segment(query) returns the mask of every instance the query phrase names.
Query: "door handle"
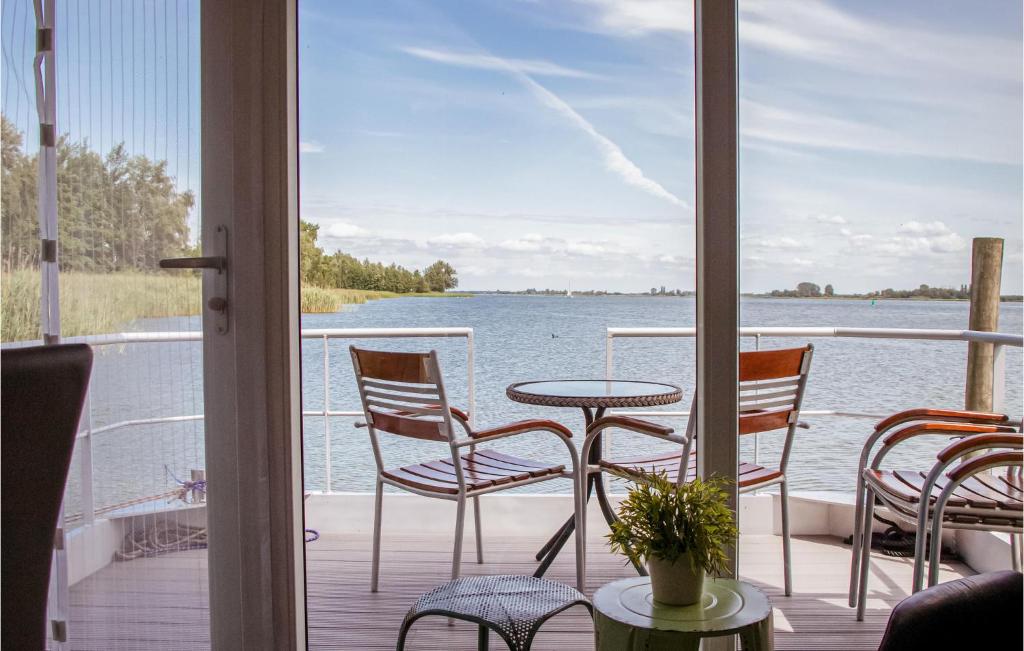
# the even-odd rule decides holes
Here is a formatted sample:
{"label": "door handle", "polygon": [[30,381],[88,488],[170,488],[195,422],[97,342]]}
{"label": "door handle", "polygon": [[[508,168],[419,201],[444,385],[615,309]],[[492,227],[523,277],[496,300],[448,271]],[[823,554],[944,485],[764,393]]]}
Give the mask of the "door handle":
{"label": "door handle", "polygon": [[211,310],[216,332],[220,334],[226,334],[229,328],[228,279],[229,270],[227,256],[227,229],[223,226],[217,226],[214,235],[213,249],[216,255],[208,256],[163,259],[159,261],[159,267],[165,269],[210,269],[218,272],[213,280],[213,286],[210,298],[206,301],[206,308]]}
{"label": "door handle", "polygon": [[219,272],[225,271],[227,266],[226,259],[222,256],[209,256],[205,257],[192,257],[163,259],[159,261],[160,268],[171,269],[215,269]]}

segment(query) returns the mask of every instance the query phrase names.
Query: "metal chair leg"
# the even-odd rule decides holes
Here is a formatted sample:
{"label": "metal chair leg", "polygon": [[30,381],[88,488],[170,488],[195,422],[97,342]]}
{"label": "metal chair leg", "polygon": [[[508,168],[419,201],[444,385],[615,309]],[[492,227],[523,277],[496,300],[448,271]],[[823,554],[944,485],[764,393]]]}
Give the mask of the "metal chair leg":
{"label": "metal chair leg", "polygon": [[1017,572],[1021,572],[1021,534],[1010,534],[1011,552],[1012,559],[1011,560],[1012,569]]}
{"label": "metal chair leg", "polygon": [[929,542],[928,567],[928,587],[936,585],[940,568],[942,548],[942,530],[943,526],[942,513],[939,509],[937,503],[935,513],[931,525],[931,538]]}
{"label": "metal chair leg", "polygon": [[862,541],[862,521],[864,505],[864,482],[861,468],[858,472],[854,521],[854,528],[851,541],[851,565],[849,595],[849,606],[854,608],[857,604],[857,595],[856,591],[859,574],[860,552],[860,545]]}
{"label": "metal chair leg", "polygon": [[[586,537],[585,514],[586,502],[583,484],[578,477],[573,480],[575,531],[576,547],[575,551],[576,559],[576,569],[577,589],[581,592],[585,592],[585,579]],[[583,473],[585,474],[585,467]]]}
{"label": "metal chair leg", "polygon": [[457,509],[455,535],[451,579],[453,580],[459,577],[461,562],[464,528],[465,504],[466,499],[464,494],[460,494],[457,501]]}
{"label": "metal chair leg", "polygon": [[781,510],[784,564],[784,591],[786,597],[791,596],[792,592],[791,551],[791,542],[790,525],[787,482],[783,481],[780,486],[781,500]]}
{"label": "metal chair leg", "polygon": [[875,502],[875,495],[873,490],[866,488],[862,523],[861,556],[859,567],[858,593],[856,621],[863,621],[866,607],[867,585],[870,563],[872,524]]}
{"label": "metal chair leg", "polygon": [[483,561],[482,538],[481,516],[479,498],[479,496],[473,497],[474,521],[477,563],[482,565]]}
{"label": "metal chair leg", "polygon": [[[926,565],[931,557],[926,541],[928,540],[929,534],[931,527],[931,520],[927,515],[927,510],[919,515],[917,528],[916,531],[912,588],[912,594],[920,591],[923,587],[924,578]],[[922,505],[921,509],[927,509],[927,506]]]}
{"label": "metal chair leg", "polygon": [[371,592],[378,592],[380,547],[381,541],[383,484],[379,479],[376,483],[376,488],[374,512],[374,524],[372,550],[371,573]]}
{"label": "metal chair leg", "polygon": [[478,646],[477,644],[478,651],[488,651],[489,647],[489,629],[483,625],[479,625],[478,628]]}

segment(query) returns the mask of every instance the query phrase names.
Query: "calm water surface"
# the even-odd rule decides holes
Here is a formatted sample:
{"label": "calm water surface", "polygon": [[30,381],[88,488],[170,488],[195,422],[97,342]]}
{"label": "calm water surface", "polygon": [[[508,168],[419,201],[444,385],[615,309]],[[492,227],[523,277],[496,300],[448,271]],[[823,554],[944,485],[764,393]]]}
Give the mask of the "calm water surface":
{"label": "calm water surface", "polygon": [[[695,306],[693,298],[619,297],[560,297],[484,295],[471,298],[404,298],[376,301],[334,314],[303,316],[303,328],[396,327],[472,327],[475,335],[476,415],[478,426],[496,425],[523,418],[541,417],[559,420],[579,433],[583,420],[579,410],[530,406],[512,402],[504,396],[507,384],[532,380],[604,377],[606,327],[693,326]],[[804,408],[885,413],[917,406],[962,406],[967,344],[959,342],[910,341],[818,338]],[[202,413],[201,364],[199,344],[170,343],[109,348],[97,356],[94,374],[92,419],[94,428],[123,420]],[[98,506],[168,490],[175,476],[204,466],[202,420],[168,424],[141,425],[100,434],[94,438],[95,499]],[[741,304],[742,325],[967,329],[969,305],[964,302],[886,301],[744,299]],[[862,440],[870,431],[874,420],[806,416],[810,429],[798,431],[789,474],[796,490],[851,490]],[[333,491],[372,491],[374,467],[366,430],[353,428],[351,418],[331,418],[326,434],[323,417],[304,417],[305,482],[308,490],[324,490],[326,438],[330,438]],[[352,343],[383,350],[438,350],[452,404],[468,404],[465,339],[333,341],[329,344],[329,398],[331,410],[359,409],[347,346]],[[687,409],[693,393],[695,361],[693,339],[615,339],[613,360],[615,378],[675,383],[684,389],[683,402],[671,408]],[[303,407],[310,412],[324,409],[322,341],[306,339],[303,346]],[[568,459],[562,443],[550,435],[532,434],[495,444],[504,452],[541,459]],[[447,446],[387,437],[384,453],[388,465],[400,465],[447,456]],[[1018,417],[1022,411],[1021,349],[1007,348],[1006,410]],[[658,449],[659,442],[619,432],[613,436],[611,454],[636,454]],[[909,445],[898,462],[928,466],[946,439]],[[1022,304],[1002,304],[999,330],[1019,334],[1022,330]],[[196,330],[196,319],[160,319],[137,324],[137,330]],[[781,450],[782,434],[762,435],[756,452],[761,463],[773,463]],[[762,349],[804,344],[804,339],[764,338]],[[569,491],[568,482],[559,481],[527,487],[533,491]],[[743,457],[753,460],[753,437],[744,437]],[[681,430],[685,417],[660,419]],[[79,490],[72,486],[70,511]],[[753,340],[744,340],[743,349],[753,349]]]}

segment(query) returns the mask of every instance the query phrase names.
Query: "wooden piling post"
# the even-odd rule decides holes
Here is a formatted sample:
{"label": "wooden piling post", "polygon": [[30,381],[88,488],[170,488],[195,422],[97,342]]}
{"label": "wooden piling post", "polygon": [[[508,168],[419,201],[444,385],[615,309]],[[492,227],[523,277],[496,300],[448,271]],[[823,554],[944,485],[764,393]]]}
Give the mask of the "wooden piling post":
{"label": "wooden piling post", "polygon": [[[973,330],[993,332],[997,330],[1000,304],[1000,290],[1004,240],[1000,238],[974,238],[972,249],[972,274],[971,279],[969,328]],[[993,369],[993,344],[971,342],[968,346],[968,356],[965,399],[966,410],[992,411]]]}

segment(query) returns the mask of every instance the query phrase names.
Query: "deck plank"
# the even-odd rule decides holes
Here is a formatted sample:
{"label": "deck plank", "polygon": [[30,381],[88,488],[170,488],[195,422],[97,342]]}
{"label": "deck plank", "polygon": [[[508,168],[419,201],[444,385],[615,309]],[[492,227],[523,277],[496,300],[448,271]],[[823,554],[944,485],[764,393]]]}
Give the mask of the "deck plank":
{"label": "deck plank", "polygon": [[[373,595],[368,590],[370,537],[325,535],[307,547],[309,644],[312,649],[393,649],[398,627],[407,609],[419,594],[448,578],[451,538],[389,535],[383,543],[380,591]],[[774,536],[745,536],[741,539],[740,564],[742,577],[765,590],[775,606],[776,649],[876,649],[892,606],[907,595],[911,579],[912,561],[874,555],[866,621],[857,623],[846,601],[850,549],[830,537],[798,537],[793,540],[794,594],[788,598],[782,594],[781,540]],[[112,564],[72,588],[70,631],[73,649],[208,649],[208,602],[205,550],[194,550]],[[536,566],[532,554],[543,540],[538,537],[485,538],[485,564],[476,565],[470,538],[465,546],[463,574],[529,574]],[[573,609],[550,620],[538,636],[533,648],[574,651],[594,648],[590,620],[582,609]],[[443,619],[427,618],[416,623],[408,640],[407,649],[476,649],[476,627],[462,622],[448,627]],[[588,594],[601,585],[633,574],[620,557],[611,555],[599,533],[588,541]],[[549,577],[568,583],[575,580],[571,544],[550,569]],[[943,580],[970,573],[962,564],[943,564]]]}

